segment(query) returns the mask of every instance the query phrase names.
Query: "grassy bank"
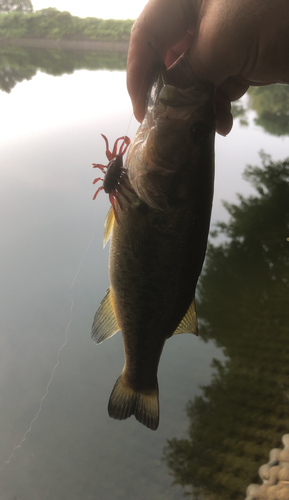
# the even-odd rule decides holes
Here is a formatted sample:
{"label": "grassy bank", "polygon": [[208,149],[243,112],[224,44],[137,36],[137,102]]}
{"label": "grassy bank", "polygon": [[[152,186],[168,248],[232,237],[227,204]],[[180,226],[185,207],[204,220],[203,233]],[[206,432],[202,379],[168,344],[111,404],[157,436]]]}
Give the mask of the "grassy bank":
{"label": "grassy bank", "polygon": [[30,38],[60,40],[69,40],[117,42],[128,42],[131,29],[133,24],[133,20],[115,20],[113,19],[105,20],[92,17],[82,18],[72,15],[68,12],[61,12],[54,8],[47,8],[31,13],[27,13],[13,12],[5,14],[0,14],[0,37],[10,39]]}

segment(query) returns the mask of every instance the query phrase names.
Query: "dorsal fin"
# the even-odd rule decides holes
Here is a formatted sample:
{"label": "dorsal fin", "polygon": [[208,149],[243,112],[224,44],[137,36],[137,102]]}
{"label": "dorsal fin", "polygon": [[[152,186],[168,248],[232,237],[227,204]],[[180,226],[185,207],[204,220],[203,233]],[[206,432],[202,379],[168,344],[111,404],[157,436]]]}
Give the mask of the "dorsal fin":
{"label": "dorsal fin", "polygon": [[114,223],[115,219],[113,208],[111,205],[106,217],[104,226],[105,226],[103,241],[103,249],[110,238],[113,228]]}
{"label": "dorsal fin", "polygon": [[187,312],[179,325],[175,331],[173,335],[184,333],[192,333],[198,336],[198,328],[196,311],[195,304],[195,298],[194,298]]}
{"label": "dorsal fin", "polygon": [[105,296],[100,305],[95,315],[92,327],[91,338],[98,344],[109,338],[119,331],[120,329],[116,319],[111,298],[110,289],[108,289]]}

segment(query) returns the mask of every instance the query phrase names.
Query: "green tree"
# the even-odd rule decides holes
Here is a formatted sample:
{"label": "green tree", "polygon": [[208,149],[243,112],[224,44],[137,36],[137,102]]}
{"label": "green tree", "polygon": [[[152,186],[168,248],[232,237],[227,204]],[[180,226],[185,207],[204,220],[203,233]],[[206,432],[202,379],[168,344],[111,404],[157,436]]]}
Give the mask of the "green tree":
{"label": "green tree", "polygon": [[181,485],[195,497],[208,500],[244,500],[247,485],[258,480],[257,472],[260,465],[268,460],[269,450],[279,445],[282,434],[288,432],[289,425],[289,243],[286,239],[289,235],[289,159],[274,163],[269,156],[261,154],[263,167],[246,167],[245,177],[256,188],[257,194],[246,198],[239,196],[239,204],[225,204],[230,216],[229,222],[218,224],[215,235],[226,237],[225,242],[209,247],[205,270],[200,281],[198,312],[202,326],[200,333],[204,340],[213,339],[223,348],[227,358],[226,363],[214,362],[215,375],[211,384],[202,388],[202,395],[189,402],[187,408],[189,423],[188,437],[184,439],[170,439],[164,451],[164,456],[175,482]]}
{"label": "green tree", "polygon": [[8,13],[2,13],[0,16],[0,37],[9,38],[37,38],[59,40],[88,40],[118,42],[128,42],[133,22],[132,20],[106,20],[89,17],[84,19],[71,15],[68,11],[61,12],[56,9],[51,7],[34,12],[21,12],[19,9],[14,9]]}
{"label": "green tree", "polygon": [[31,2],[31,0],[0,0],[0,12],[5,12],[3,13],[10,12],[19,12],[24,13],[33,12],[33,6]]}

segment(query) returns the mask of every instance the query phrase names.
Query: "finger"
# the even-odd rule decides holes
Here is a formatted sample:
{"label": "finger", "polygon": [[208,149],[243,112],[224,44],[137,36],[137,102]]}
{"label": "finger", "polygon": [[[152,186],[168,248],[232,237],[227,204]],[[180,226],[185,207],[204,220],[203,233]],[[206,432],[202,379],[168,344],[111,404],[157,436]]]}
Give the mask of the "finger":
{"label": "finger", "polygon": [[215,98],[216,123],[216,130],[220,135],[225,136],[231,131],[233,124],[233,118],[231,112],[231,103],[222,93],[217,91]]}
{"label": "finger", "polygon": [[[136,26],[132,32],[131,37],[128,55],[127,66],[127,88],[132,101],[133,108],[136,119],[140,122],[142,121],[144,117],[146,97],[155,70],[159,64],[159,59],[148,43],[153,38],[148,35],[150,34],[139,30]],[[158,48],[159,53],[162,52]]]}
{"label": "finger", "polygon": [[192,40],[192,36],[191,34],[187,32],[182,40],[175,45],[175,46],[170,48],[167,52],[165,60],[165,63],[167,67],[168,68],[176,62],[176,61],[180,56],[182,54],[189,48]]}
{"label": "finger", "polygon": [[218,87],[219,92],[223,94],[230,102],[234,101],[242,97],[247,91],[249,87],[252,83],[240,77],[232,77],[225,79]]}
{"label": "finger", "polygon": [[154,53],[148,45],[148,41],[153,45],[156,52],[164,59],[168,50],[184,38],[188,30],[192,30],[197,21],[199,1],[194,2],[187,0],[150,0],[135,23],[132,30],[128,54],[127,71],[127,83],[128,91],[132,100],[135,116],[140,121],[143,119],[145,102],[147,93],[155,68],[159,66],[159,58]]}
{"label": "finger", "polygon": [[[193,68],[194,67],[191,63],[189,53],[190,49],[189,49],[183,54],[172,64],[168,70],[168,74],[169,82],[179,88],[187,88],[191,86],[200,84],[204,83],[198,77]],[[212,82],[205,82],[206,84]]]}

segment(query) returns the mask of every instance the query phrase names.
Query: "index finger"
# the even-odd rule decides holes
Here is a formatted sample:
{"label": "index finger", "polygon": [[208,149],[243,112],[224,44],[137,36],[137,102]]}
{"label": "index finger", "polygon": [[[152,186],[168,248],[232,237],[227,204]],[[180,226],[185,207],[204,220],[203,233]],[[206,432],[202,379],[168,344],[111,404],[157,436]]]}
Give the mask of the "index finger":
{"label": "index finger", "polygon": [[[144,116],[144,111],[147,92],[154,72],[159,65],[159,60],[158,55],[165,59],[168,50],[175,45],[186,36],[188,29],[192,30],[197,21],[199,6],[202,0],[150,0],[134,24],[131,35],[128,55],[127,68],[127,86],[132,102],[135,116],[138,121],[142,121]],[[148,42],[152,44],[156,52],[155,54],[149,45]]]}

